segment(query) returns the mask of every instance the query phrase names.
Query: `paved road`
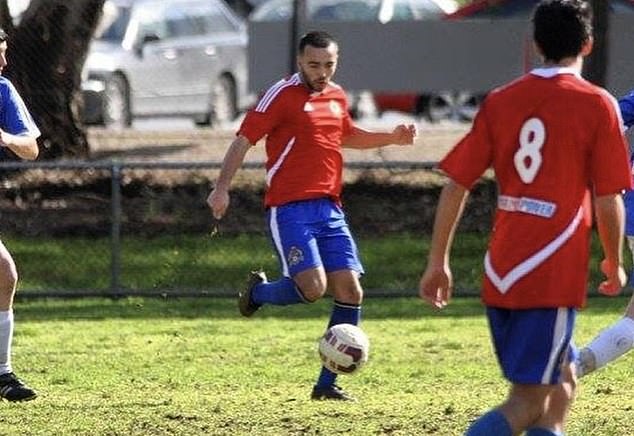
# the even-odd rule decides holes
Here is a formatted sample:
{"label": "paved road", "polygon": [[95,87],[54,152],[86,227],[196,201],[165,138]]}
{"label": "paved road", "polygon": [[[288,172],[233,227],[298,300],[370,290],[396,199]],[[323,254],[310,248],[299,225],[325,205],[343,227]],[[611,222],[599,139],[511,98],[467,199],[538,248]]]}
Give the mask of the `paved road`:
{"label": "paved road", "polygon": [[[196,127],[189,119],[149,119],[136,121],[132,128],[120,131],[91,128],[88,133],[93,159],[106,159],[114,157],[119,159],[142,160],[195,161],[221,161],[239,125],[240,119],[221,129]],[[345,150],[346,161],[434,161],[440,159],[471,126],[467,123],[461,123],[448,121],[434,124],[418,120],[410,116],[394,113],[389,113],[379,118],[364,119],[357,121],[360,126],[370,129],[389,129],[400,123],[417,123],[419,130],[419,136],[414,146],[408,147],[392,146],[374,150]],[[263,147],[257,146],[246,157],[246,162],[260,162],[264,160]]]}

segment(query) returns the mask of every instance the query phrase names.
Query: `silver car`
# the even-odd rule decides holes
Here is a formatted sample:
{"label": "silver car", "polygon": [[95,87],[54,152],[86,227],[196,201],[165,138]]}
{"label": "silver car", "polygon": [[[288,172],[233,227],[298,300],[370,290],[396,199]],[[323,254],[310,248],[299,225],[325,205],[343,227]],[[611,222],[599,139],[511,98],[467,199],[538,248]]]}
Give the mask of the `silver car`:
{"label": "silver car", "polygon": [[82,119],[87,124],[100,124],[112,127],[127,127],[138,117],[175,116],[191,117],[200,125],[209,125],[232,120],[253,101],[247,89],[247,48],[248,38],[245,24],[222,0],[106,0],[103,16],[94,38],[83,70],[82,90],[83,100]]}

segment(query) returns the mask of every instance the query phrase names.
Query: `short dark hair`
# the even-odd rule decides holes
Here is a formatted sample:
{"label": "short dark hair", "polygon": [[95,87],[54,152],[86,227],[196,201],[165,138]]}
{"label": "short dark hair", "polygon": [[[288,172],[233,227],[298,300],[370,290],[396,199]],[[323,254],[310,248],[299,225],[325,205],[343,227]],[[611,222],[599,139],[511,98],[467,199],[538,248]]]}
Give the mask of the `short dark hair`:
{"label": "short dark hair", "polygon": [[533,16],[534,39],[542,54],[546,60],[558,62],[567,57],[573,57],[579,55],[584,45],[592,36],[593,31],[592,22],[593,15],[591,5],[585,0],[542,0],[535,8]]}
{"label": "short dark hair", "polygon": [[313,47],[320,48],[327,48],[331,44],[339,45],[338,44],[334,37],[328,33],[324,31],[312,31],[303,35],[300,40],[298,49],[300,53],[303,53],[305,47],[309,45]]}

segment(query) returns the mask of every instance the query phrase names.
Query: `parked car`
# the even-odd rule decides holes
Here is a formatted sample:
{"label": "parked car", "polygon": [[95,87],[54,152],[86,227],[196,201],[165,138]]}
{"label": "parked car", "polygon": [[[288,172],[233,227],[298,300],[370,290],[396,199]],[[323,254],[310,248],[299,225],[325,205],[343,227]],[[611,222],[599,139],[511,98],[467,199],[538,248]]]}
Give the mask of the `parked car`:
{"label": "parked car", "polygon": [[180,116],[192,117],[198,125],[208,125],[232,120],[252,102],[247,86],[247,48],[248,38],[245,24],[222,0],[106,0],[103,15],[91,45],[83,71],[82,89],[83,101],[82,119],[86,123],[117,127],[129,126],[136,117]]}
{"label": "parked car", "polygon": [[[382,23],[400,20],[433,20],[440,19],[457,10],[458,6],[454,0],[306,0],[306,11],[307,19],[311,21],[378,21]],[[410,95],[390,93],[374,93],[370,91],[348,92],[352,116],[361,116],[396,109],[392,103],[402,108],[403,98],[407,101]],[[293,8],[293,0],[266,0],[259,3],[249,17],[249,21],[260,22],[265,22],[291,20]],[[439,117],[444,116],[440,112],[445,109],[447,102],[445,94],[426,94],[422,96],[412,95],[411,109],[420,107],[422,111],[427,111],[430,105],[435,108],[444,108],[432,111],[433,115]]]}
{"label": "parked car", "polygon": [[[308,20],[317,21],[370,21],[377,20],[383,23],[398,20],[411,20],[430,19],[442,17],[457,10],[457,3],[452,0],[306,0],[306,12]],[[291,19],[292,14],[293,0],[269,0],[259,4],[249,17],[251,21],[278,21]]]}
{"label": "parked car", "polygon": [[[470,3],[456,10],[447,17],[449,19],[498,19],[502,18],[529,19],[535,7],[539,0],[498,0],[493,5],[490,0],[475,0]],[[610,0],[610,8],[612,12],[620,13],[625,12],[634,13],[634,0]]]}

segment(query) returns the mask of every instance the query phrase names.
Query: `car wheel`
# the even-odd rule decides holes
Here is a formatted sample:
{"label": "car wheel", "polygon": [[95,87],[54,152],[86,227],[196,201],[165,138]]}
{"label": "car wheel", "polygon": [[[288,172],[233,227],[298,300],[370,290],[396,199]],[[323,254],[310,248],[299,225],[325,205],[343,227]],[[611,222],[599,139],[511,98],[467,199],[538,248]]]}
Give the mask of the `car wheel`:
{"label": "car wheel", "polygon": [[437,122],[451,118],[454,110],[453,105],[453,98],[450,92],[443,92],[436,94],[430,95],[425,113],[427,119],[431,122]]}
{"label": "car wheel", "polygon": [[455,97],[455,107],[456,113],[458,117],[461,121],[471,121],[474,119],[484,95],[478,94],[474,94],[467,92],[462,91],[457,93]]}
{"label": "car wheel", "polygon": [[104,92],[104,96],[102,104],[102,119],[104,127],[115,128],[123,128],[130,127],[132,120],[128,95],[129,95],[126,81],[122,76],[116,75],[108,78],[105,83]]}
{"label": "car wheel", "polygon": [[211,101],[209,114],[204,119],[195,121],[197,125],[222,125],[234,120],[237,115],[236,93],[234,83],[228,76],[222,76],[212,85],[210,100]]}

